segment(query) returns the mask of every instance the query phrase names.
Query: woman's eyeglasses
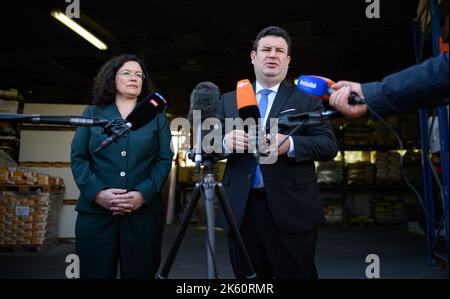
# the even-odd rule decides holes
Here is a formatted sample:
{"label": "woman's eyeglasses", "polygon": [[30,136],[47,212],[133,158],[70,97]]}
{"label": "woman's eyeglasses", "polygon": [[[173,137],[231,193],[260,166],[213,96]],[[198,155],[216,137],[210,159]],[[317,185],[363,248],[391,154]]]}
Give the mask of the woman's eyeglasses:
{"label": "woman's eyeglasses", "polygon": [[121,77],[129,79],[133,77],[138,78],[136,79],[142,80],[146,77],[145,76],[142,72],[138,72],[134,73],[127,71],[123,71],[116,74]]}

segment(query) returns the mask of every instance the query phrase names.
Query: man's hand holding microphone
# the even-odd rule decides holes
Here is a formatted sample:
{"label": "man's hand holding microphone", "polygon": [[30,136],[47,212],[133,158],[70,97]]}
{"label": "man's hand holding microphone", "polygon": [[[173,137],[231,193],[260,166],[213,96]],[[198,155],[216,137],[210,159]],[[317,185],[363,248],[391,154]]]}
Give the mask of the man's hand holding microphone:
{"label": "man's hand holding microphone", "polygon": [[367,112],[367,104],[362,104],[355,105],[348,102],[352,92],[354,92],[363,99],[364,97],[361,87],[360,83],[348,81],[339,81],[331,86],[332,89],[337,90],[330,95],[329,104],[338,111],[346,117],[351,118],[356,118],[365,115]]}

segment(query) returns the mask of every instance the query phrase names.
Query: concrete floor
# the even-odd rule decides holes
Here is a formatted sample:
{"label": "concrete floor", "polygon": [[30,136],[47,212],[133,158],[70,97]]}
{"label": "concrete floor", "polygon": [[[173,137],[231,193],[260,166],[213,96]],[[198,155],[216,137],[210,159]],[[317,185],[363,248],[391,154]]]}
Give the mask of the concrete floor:
{"label": "concrete floor", "polygon": [[[380,278],[395,279],[449,279],[448,270],[435,267],[428,266],[426,256],[426,244],[424,239],[413,236],[407,233],[405,227],[340,227],[324,227],[320,229],[318,243],[316,259],[320,278],[335,279],[349,278],[354,279],[366,279],[365,272],[368,265],[365,261],[367,254],[377,254],[380,259]],[[0,252],[0,278],[65,278],[65,259],[68,254],[74,253],[74,244],[65,243],[40,252]],[[206,247],[205,243],[206,233],[205,227],[191,226],[186,235],[169,274],[169,278],[185,279],[189,278],[206,278]],[[223,232],[217,230],[216,239],[216,253],[219,278],[234,278],[228,257],[226,239]],[[166,226],[163,244],[163,253],[164,261],[176,233],[177,226]]]}

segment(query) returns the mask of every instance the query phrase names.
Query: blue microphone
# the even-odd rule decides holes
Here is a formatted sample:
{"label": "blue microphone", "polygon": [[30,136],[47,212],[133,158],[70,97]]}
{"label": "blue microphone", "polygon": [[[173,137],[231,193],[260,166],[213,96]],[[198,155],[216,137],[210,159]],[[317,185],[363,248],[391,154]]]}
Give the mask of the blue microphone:
{"label": "blue microphone", "polygon": [[297,84],[297,88],[302,91],[309,95],[322,98],[322,97],[326,97],[329,93],[329,85],[328,81],[316,76],[310,75],[303,75],[298,78]]}
{"label": "blue microphone", "polygon": [[[319,76],[311,75],[303,75],[298,78],[297,84],[297,88],[307,94],[316,97],[320,98],[328,102],[330,95],[336,91],[330,87],[336,82],[334,82],[327,78]],[[353,105],[360,104],[364,104],[365,102],[363,98],[362,98],[354,92],[352,92],[349,98],[349,104]]]}

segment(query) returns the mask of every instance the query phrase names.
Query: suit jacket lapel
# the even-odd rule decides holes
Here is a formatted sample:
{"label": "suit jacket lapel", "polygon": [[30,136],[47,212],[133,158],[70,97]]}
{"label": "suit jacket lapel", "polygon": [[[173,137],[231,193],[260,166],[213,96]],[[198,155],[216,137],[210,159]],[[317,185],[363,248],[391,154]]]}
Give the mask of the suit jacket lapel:
{"label": "suit jacket lapel", "polygon": [[281,83],[273,104],[269,113],[268,119],[269,118],[277,118],[281,109],[288,98],[293,91],[293,89],[294,85],[284,80]]}

